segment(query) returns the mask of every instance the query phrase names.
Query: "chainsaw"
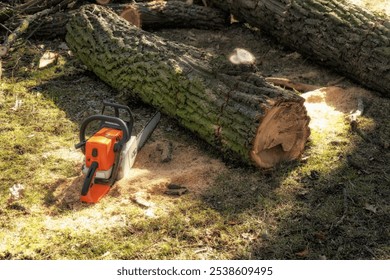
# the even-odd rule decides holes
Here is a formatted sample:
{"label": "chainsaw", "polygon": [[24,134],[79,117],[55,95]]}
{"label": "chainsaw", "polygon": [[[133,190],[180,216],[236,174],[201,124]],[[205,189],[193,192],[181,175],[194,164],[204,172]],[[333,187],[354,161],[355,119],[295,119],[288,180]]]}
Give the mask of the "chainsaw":
{"label": "chainsaw", "polygon": [[[76,150],[80,148],[85,156],[82,171],[86,176],[82,187],[80,200],[89,203],[96,203],[105,195],[106,195],[114,183],[122,178],[127,176],[134,163],[138,152],[143,146],[157,125],[161,116],[159,112],[155,113],[144,128],[136,135],[133,135],[133,131],[134,119],[131,110],[127,106],[111,103],[104,101],[101,114],[93,115],[85,119],[82,123],[80,129],[80,142],[75,145]],[[86,140],[86,135],[87,128],[93,122],[98,124],[98,128],[94,134]],[[114,112],[114,116],[109,115],[105,112],[108,107]],[[126,120],[120,119],[120,113],[128,116]]]}

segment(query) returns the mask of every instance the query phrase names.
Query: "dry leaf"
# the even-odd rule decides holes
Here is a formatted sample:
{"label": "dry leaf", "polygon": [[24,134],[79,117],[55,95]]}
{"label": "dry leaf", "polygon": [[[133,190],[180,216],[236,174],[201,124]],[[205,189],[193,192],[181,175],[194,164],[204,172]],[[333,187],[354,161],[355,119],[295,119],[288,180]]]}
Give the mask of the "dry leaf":
{"label": "dry leaf", "polygon": [[148,208],[154,206],[154,204],[152,202],[148,201],[149,197],[149,195],[147,193],[143,192],[136,192],[131,198],[132,201],[143,207]]}
{"label": "dry leaf", "polygon": [[309,253],[309,251],[307,247],[303,250],[303,251],[295,253],[296,256],[301,257],[306,257]]}
{"label": "dry leaf", "polygon": [[321,232],[315,232],[314,234],[315,238],[316,238],[322,241],[326,240],[326,234],[320,231]]}
{"label": "dry leaf", "polygon": [[364,209],[365,209],[371,212],[376,213],[377,213],[377,207],[374,205],[366,203],[364,207]]}
{"label": "dry leaf", "polygon": [[58,53],[47,51],[42,55],[42,56],[39,61],[39,65],[38,68],[41,69],[50,65],[57,62],[58,57]]}

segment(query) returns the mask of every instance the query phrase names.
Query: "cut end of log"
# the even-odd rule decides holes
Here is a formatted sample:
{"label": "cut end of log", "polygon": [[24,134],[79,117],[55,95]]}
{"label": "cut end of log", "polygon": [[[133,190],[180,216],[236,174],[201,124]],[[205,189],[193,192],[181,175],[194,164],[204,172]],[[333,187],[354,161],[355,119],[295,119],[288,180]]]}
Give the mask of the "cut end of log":
{"label": "cut end of log", "polygon": [[124,18],[126,20],[133,25],[139,28],[141,28],[142,23],[141,22],[141,18],[140,13],[139,13],[137,8],[133,5],[129,5],[120,13],[120,17]]}
{"label": "cut end of log", "polygon": [[294,160],[298,159],[303,153],[307,140],[310,134],[310,130],[308,126],[310,119],[307,115],[305,107],[300,103],[286,102],[274,107],[267,112],[258,129],[254,142],[253,150],[251,152],[251,157],[257,165],[263,168],[271,168],[282,162]]}

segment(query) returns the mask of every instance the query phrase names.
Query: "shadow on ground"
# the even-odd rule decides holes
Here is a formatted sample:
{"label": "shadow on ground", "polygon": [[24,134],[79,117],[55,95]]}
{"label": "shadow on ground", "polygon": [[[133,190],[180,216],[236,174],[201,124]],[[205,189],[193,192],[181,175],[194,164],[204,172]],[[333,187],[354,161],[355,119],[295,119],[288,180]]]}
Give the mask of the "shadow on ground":
{"label": "shadow on ground", "polygon": [[[302,163],[296,167],[283,168],[273,174],[251,174],[251,172],[239,172],[239,177],[228,176],[204,194],[204,199],[210,206],[225,215],[239,215],[243,213],[257,214],[270,224],[267,231],[260,230],[251,244],[251,258],[256,259],[388,259],[390,255],[390,230],[387,225],[390,218],[388,202],[390,198],[390,153],[389,149],[390,127],[387,114],[390,110],[390,100],[376,97],[370,100],[366,105],[364,116],[359,122],[359,128],[354,132],[348,131],[346,135],[349,139],[348,143],[331,141],[330,145],[345,145],[338,156],[339,164],[331,172],[323,173],[319,170],[303,168],[307,163]],[[312,156],[310,148],[305,152],[308,157]],[[237,259],[244,258],[240,254]]]}

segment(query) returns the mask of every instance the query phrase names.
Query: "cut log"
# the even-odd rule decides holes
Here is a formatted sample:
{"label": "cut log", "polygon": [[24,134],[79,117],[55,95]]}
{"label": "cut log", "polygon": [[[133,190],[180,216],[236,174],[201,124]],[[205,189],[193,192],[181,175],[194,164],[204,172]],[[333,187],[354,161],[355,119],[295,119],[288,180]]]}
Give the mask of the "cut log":
{"label": "cut log", "polygon": [[24,3],[15,7],[14,9],[17,13],[22,14],[34,14],[38,12],[58,6],[58,5],[63,7],[74,1],[74,0],[65,1],[63,0],[29,0],[31,1],[27,1]]}
{"label": "cut log", "polygon": [[35,30],[33,36],[40,38],[47,38],[47,39],[60,37],[64,38],[66,34],[66,25],[72,15],[75,11],[70,9],[70,11],[60,12],[54,13],[56,14],[49,15],[44,18],[39,22],[32,23],[31,30]]}
{"label": "cut log", "polygon": [[[157,2],[125,4],[108,4],[107,6],[115,12],[120,15],[133,24],[137,26],[142,26],[143,29],[154,29],[168,27],[182,27],[204,29],[220,29],[226,26],[228,17],[225,13],[215,9],[193,5],[189,6],[182,2],[178,1],[159,1]],[[38,22],[32,23],[29,29],[34,31],[34,36],[48,38],[63,37],[66,33],[66,25],[75,10],[68,10],[70,11],[60,12],[47,16]]]}
{"label": "cut log", "polygon": [[170,116],[176,118],[181,125],[194,133],[222,152],[225,157],[236,159],[265,168],[273,167],[282,161],[290,161],[300,157],[310,132],[308,125],[309,121],[302,97],[268,84],[262,77],[250,72],[237,76],[228,75],[224,70],[231,63],[228,58],[215,57],[202,50],[182,44],[171,42],[136,27],[103,6],[88,5],[81,8],[72,18],[67,26],[66,40],[69,47],[85,65],[104,81],[121,92],[139,98],[144,102],[150,104]]}
{"label": "cut log", "polygon": [[148,29],[166,27],[193,27],[201,29],[220,29],[226,26],[230,15],[219,10],[197,5],[187,5],[186,3],[179,1],[151,1],[153,2],[135,3],[127,6],[120,15],[131,23],[143,29]]}
{"label": "cut log", "polygon": [[329,66],[361,84],[378,91],[390,98],[390,23],[389,18],[383,15],[375,14],[342,0],[244,0],[210,0],[213,4],[233,14],[235,18],[247,22],[253,26],[258,27],[263,31],[267,32],[284,44],[318,61],[322,64]]}

